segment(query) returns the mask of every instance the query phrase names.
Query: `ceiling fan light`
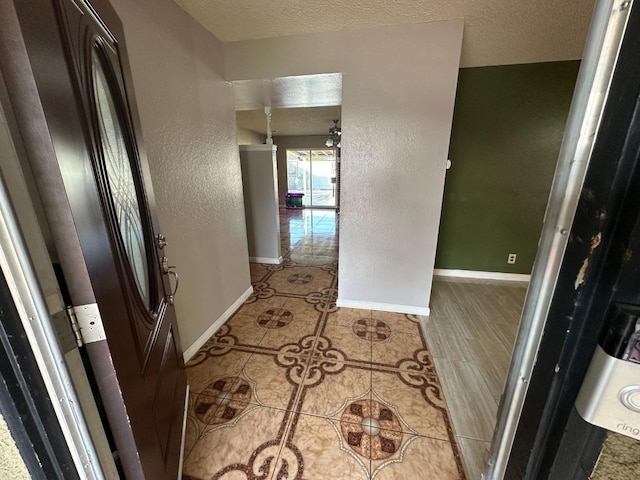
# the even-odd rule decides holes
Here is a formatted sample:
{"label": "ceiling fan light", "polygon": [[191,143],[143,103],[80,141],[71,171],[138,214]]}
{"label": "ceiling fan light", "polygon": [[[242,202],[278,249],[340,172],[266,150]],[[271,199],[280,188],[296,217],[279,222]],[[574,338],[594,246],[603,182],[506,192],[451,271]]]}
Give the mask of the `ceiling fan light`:
{"label": "ceiling fan light", "polygon": [[326,142],[326,146],[331,148],[332,147],[340,148],[341,134],[341,129],[337,125],[340,120],[333,120],[334,126],[329,129],[329,137]]}

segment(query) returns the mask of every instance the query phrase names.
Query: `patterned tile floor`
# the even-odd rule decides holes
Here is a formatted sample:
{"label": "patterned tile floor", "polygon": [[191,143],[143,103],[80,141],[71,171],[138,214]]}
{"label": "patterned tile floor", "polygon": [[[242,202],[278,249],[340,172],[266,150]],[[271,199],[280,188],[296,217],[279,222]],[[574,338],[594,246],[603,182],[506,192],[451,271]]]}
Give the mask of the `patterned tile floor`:
{"label": "patterned tile floor", "polygon": [[337,246],[335,212],[326,210],[298,210],[282,212],[281,223],[284,263],[280,265],[251,264],[254,293],[236,313],[186,365],[191,391],[186,438],[183,478],[187,480],[240,479],[280,480],[391,479],[464,479],[462,463],[432,359],[421,334],[418,319],[410,315],[336,307],[337,281]]}

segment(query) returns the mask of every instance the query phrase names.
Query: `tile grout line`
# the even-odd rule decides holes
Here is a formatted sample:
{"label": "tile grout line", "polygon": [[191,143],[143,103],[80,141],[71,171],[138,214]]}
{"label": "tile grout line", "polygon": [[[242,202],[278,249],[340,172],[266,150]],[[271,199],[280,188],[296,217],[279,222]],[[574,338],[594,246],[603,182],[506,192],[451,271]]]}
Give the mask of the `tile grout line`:
{"label": "tile grout line", "polygon": [[[263,409],[268,409],[284,411],[287,416],[282,423],[279,430],[280,444],[276,460],[276,466],[283,458],[284,452],[282,447],[293,443],[295,431],[298,425],[298,420],[304,416],[310,416],[327,420],[340,422],[341,418],[334,418],[324,415],[318,415],[303,412],[303,405],[307,392],[312,391],[316,384],[311,387],[305,386],[305,379],[309,376],[314,360],[313,352],[319,354],[321,359],[324,351],[320,344],[320,337],[324,335],[327,339],[334,338],[324,333],[331,312],[335,312],[331,297],[323,304],[321,313],[314,322],[315,323],[311,353],[307,356],[301,383],[296,388],[287,408],[281,409],[267,405],[260,405]],[[410,373],[397,367],[399,362],[394,365],[374,362],[374,348],[373,341],[369,338],[368,343],[369,347],[368,352],[369,361],[349,360],[344,363],[350,370],[354,368],[367,369],[369,378],[369,400],[373,402],[374,388],[374,372],[399,375],[401,372]],[[249,358],[243,366],[243,371],[251,359],[264,355],[272,358],[276,351],[264,345],[260,350],[260,346],[269,332],[264,332],[258,343],[249,354]],[[405,432],[416,437],[422,437],[446,443],[455,443],[443,439],[419,434],[415,432]],[[264,274],[260,280],[267,280],[273,276],[277,270],[270,270]],[[373,460],[369,457],[369,470],[367,475],[370,480],[373,476]],[[282,294],[283,297],[296,298],[306,300],[307,296],[300,294],[297,298],[294,294],[286,295]],[[296,265],[288,261],[283,269],[301,267],[304,265]],[[334,273],[330,288],[335,289],[337,282],[337,277]],[[277,467],[271,474],[271,478],[275,479],[281,467]],[[328,379],[333,373],[327,370],[323,375],[323,382],[325,373]],[[284,256],[290,260],[293,248]],[[335,375],[340,375],[348,370],[342,369]],[[421,340],[424,346],[426,340],[421,334]],[[241,345],[236,351],[243,350]],[[275,292],[276,296],[281,294]],[[342,351],[343,347],[337,350]],[[404,427],[400,430],[404,432]],[[300,239],[297,244],[301,243]]]}
{"label": "tile grout line", "polygon": [[[308,356],[303,374],[301,377],[302,381],[297,387],[295,396],[292,402],[292,410],[288,411],[289,415],[283,430],[280,442],[280,449],[276,465],[282,454],[282,449],[286,446],[293,443],[293,438],[297,424],[301,414],[300,411],[306,390],[305,383],[310,366],[320,333],[322,324],[324,323],[328,306],[329,305],[325,304],[323,311],[316,322],[316,325],[313,346],[311,349],[311,354]],[[276,470],[273,471],[272,478],[276,475]]]}

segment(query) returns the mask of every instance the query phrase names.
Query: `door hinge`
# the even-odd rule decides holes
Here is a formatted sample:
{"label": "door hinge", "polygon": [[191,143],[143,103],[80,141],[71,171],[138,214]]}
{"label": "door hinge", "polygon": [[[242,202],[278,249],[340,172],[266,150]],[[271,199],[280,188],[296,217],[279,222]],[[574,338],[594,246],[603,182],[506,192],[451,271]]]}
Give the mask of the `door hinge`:
{"label": "door hinge", "polygon": [[97,304],[90,304],[78,306],[70,306],[66,308],[77,344],[80,347],[89,343],[105,340],[106,336],[103,324]]}

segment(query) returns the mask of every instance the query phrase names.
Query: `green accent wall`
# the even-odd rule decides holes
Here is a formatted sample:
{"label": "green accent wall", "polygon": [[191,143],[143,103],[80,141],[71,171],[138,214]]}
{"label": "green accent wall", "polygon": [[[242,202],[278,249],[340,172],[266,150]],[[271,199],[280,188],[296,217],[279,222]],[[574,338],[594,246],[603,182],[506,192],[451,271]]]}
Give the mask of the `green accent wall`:
{"label": "green accent wall", "polygon": [[[530,274],[536,252],[546,206],[579,67],[579,61],[559,62],[460,69],[450,148],[451,169],[447,172],[435,268]],[[517,253],[517,264],[507,265],[508,253]]]}

